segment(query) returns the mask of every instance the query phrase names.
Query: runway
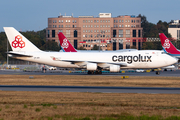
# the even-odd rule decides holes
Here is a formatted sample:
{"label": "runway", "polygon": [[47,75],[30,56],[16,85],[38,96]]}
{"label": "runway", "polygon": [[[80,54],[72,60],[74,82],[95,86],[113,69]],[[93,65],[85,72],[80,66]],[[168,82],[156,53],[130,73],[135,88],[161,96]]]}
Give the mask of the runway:
{"label": "runway", "polygon": [[[160,75],[156,75],[155,72],[147,72],[141,73],[133,72],[117,73],[102,73],[101,76],[160,76],[175,77],[180,77],[180,70],[175,70],[177,71],[172,70],[174,71],[160,71]],[[7,74],[11,75],[15,74],[13,75],[89,75],[86,73],[81,72],[77,73],[69,73],[69,71],[47,71],[46,73],[38,72],[25,72],[17,70],[0,70],[0,74],[9,75]]]}
{"label": "runway", "polygon": [[43,86],[25,85],[0,85],[0,90],[5,91],[43,91],[60,92],[85,92],[102,93],[139,93],[156,94],[180,94],[180,88],[176,88],[158,87],[110,87],[102,86],[104,87],[94,86]]}
{"label": "runway", "polygon": [[[0,85],[0,90],[5,91],[43,91],[62,92],[90,92],[109,93],[139,93],[158,94],[180,94],[180,88],[172,88],[154,87],[109,87],[103,86],[105,87],[93,86],[39,86],[21,85]],[[169,77],[173,76],[174,77],[180,77],[180,70],[175,70],[177,71],[161,71],[160,75],[156,75],[155,72],[140,73],[134,72],[116,73],[104,73],[101,75],[99,76],[165,76]],[[6,70],[0,70],[0,74],[10,75],[8,74],[15,75],[87,75],[87,73],[70,73],[67,71],[60,71],[62,72],[56,71],[49,71],[45,73],[39,72],[26,72],[15,70],[17,71],[11,70],[12,71]]]}

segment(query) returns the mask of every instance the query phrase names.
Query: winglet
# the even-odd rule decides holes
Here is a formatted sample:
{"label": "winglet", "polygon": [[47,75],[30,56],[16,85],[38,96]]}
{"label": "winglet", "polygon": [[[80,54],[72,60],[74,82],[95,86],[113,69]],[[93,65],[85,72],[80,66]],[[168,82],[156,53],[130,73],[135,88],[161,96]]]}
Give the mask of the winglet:
{"label": "winglet", "polygon": [[58,32],[60,33],[58,35],[61,47],[62,48],[64,52],[77,52],[70,42],[69,41],[64,35],[62,32]]}
{"label": "winglet", "polygon": [[159,33],[159,35],[163,49],[168,53],[173,54],[180,54],[180,53],[176,48],[171,42],[164,34],[165,33]]}

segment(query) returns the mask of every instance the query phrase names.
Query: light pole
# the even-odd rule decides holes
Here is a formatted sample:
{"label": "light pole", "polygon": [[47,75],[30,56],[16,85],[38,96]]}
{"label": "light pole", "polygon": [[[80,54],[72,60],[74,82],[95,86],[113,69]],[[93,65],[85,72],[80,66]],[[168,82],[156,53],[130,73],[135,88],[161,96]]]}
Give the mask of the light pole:
{"label": "light pole", "polygon": [[7,41],[7,68],[8,66],[8,39]]}

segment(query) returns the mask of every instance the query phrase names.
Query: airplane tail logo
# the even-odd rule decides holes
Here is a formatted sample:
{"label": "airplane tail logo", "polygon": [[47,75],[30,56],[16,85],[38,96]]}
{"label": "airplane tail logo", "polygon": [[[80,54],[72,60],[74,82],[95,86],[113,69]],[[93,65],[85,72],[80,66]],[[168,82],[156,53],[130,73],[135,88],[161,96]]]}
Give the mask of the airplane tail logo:
{"label": "airplane tail logo", "polygon": [[68,42],[66,41],[68,41],[66,37],[64,40],[63,38],[63,42],[61,46],[62,48],[66,48],[66,50],[69,46]]}
{"label": "airplane tail logo", "polygon": [[30,51],[28,52],[38,51],[42,51],[40,50],[32,43],[24,36],[18,31],[12,27],[3,27],[6,35],[10,44],[10,45],[12,49],[12,51],[18,52],[23,51],[23,52]]}
{"label": "airplane tail logo", "polygon": [[76,50],[69,41],[64,35],[62,32],[58,32],[60,33],[58,35],[61,47],[64,52],[78,52]]}
{"label": "airplane tail logo", "polygon": [[171,42],[163,33],[159,33],[159,35],[161,42],[163,48],[165,52],[172,54],[180,54],[179,50],[176,49],[176,48]]}
{"label": "airplane tail logo", "polygon": [[12,47],[17,48],[17,47],[22,48],[26,47],[25,46],[25,42],[22,40],[22,36],[18,35],[14,37],[16,38],[14,39],[16,40],[12,41]]}
{"label": "airplane tail logo", "polygon": [[167,49],[165,48],[169,49],[170,48],[170,44],[168,39],[166,39],[163,45],[164,48]]}

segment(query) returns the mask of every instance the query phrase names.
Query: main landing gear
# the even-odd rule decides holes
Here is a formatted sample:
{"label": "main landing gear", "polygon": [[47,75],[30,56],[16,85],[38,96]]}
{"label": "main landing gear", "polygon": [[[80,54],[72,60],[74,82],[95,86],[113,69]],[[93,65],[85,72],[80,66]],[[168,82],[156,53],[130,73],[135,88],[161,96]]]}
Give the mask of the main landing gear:
{"label": "main landing gear", "polygon": [[101,70],[97,70],[95,71],[88,71],[87,75],[88,74],[102,74],[102,71]]}
{"label": "main landing gear", "polygon": [[160,75],[160,69],[158,68],[156,72],[156,75]]}
{"label": "main landing gear", "polygon": [[159,75],[160,73],[160,71],[156,71],[156,75]]}

